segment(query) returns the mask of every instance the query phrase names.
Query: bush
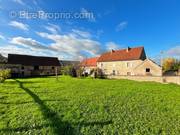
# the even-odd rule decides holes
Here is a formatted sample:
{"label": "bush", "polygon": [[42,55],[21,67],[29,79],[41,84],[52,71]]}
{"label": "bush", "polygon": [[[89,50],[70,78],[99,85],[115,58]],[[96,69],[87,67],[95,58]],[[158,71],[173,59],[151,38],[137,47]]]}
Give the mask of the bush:
{"label": "bush", "polygon": [[61,74],[64,75],[70,75],[70,72],[72,68],[72,66],[65,66],[61,68]]}
{"label": "bush", "polygon": [[73,77],[77,77],[77,75],[76,70],[73,66],[70,72],[70,75]]}
{"label": "bush", "polygon": [[61,69],[61,74],[65,75],[69,75],[73,77],[77,77],[76,70],[73,66],[66,66]]}
{"label": "bush", "polygon": [[98,78],[103,79],[107,78],[106,75],[104,75],[101,69],[97,68],[94,72],[94,78]]}
{"label": "bush", "polygon": [[83,69],[80,67],[79,66],[76,70],[76,71],[78,77],[82,77],[83,75]]}
{"label": "bush", "polygon": [[8,78],[10,78],[10,70],[8,69],[2,69],[4,70],[0,70],[0,83],[2,83]]}
{"label": "bush", "polygon": [[169,71],[178,71],[180,68],[180,60],[173,58],[165,58],[163,61],[163,70],[164,72]]}

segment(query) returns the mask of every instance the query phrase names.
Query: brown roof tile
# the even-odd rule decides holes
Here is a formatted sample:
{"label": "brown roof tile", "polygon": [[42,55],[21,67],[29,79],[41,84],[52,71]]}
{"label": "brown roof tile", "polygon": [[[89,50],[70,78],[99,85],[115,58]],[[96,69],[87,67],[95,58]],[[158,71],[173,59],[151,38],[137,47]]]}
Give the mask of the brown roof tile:
{"label": "brown roof tile", "polygon": [[86,59],[81,62],[81,66],[84,66],[88,67],[92,66],[94,66],[92,67],[97,66],[97,61],[99,57],[93,57],[95,58],[90,58]]}
{"label": "brown roof tile", "polygon": [[145,50],[144,52],[144,47],[138,47],[134,48],[130,48],[119,50],[113,50],[109,52],[107,52],[103,54],[99,57],[98,62],[102,62],[115,61],[133,60],[143,59],[143,61],[146,57]]}

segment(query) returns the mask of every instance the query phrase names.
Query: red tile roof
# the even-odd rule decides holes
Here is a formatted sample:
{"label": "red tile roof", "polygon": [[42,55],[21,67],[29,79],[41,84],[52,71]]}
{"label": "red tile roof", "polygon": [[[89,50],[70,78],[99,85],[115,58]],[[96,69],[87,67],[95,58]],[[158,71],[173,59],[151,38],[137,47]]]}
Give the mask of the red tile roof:
{"label": "red tile roof", "polygon": [[130,48],[119,50],[113,50],[109,52],[107,52],[103,54],[99,57],[98,62],[102,62],[115,61],[133,60],[137,60],[140,59],[144,60],[146,57],[145,50],[144,52],[144,47],[137,47],[135,48]]}
{"label": "red tile roof", "polygon": [[94,67],[97,66],[97,61],[99,57],[93,57],[95,58],[90,58],[86,59],[81,62],[81,66],[92,67],[90,66]]}

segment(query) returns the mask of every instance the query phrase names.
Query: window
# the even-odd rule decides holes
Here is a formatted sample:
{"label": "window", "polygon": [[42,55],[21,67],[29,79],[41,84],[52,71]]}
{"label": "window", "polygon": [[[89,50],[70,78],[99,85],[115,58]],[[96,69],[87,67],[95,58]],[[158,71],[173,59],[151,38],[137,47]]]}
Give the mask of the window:
{"label": "window", "polygon": [[127,67],[129,67],[129,62],[127,62]]}
{"label": "window", "polygon": [[39,70],[39,66],[34,66],[34,70]]}
{"label": "window", "polygon": [[150,68],[146,68],[146,73],[150,73]]}
{"label": "window", "polygon": [[115,70],[113,70],[113,75],[115,75]]}
{"label": "window", "polygon": [[127,75],[131,75],[131,72],[127,72]]}
{"label": "window", "polygon": [[53,71],[55,68],[56,67],[52,67]]}
{"label": "window", "polygon": [[101,63],[101,67],[103,67],[103,63]]}
{"label": "window", "polygon": [[24,66],[22,66],[21,69],[24,70]]}

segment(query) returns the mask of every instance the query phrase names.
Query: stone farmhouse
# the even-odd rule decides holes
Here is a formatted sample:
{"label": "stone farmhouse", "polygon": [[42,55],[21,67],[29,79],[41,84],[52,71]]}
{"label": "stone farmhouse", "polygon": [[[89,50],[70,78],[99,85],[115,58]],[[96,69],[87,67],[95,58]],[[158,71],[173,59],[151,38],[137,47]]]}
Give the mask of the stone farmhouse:
{"label": "stone farmhouse", "polygon": [[[89,70],[96,67],[102,70],[103,74],[108,75],[114,75],[133,76],[162,76],[162,67],[157,64],[150,59],[146,57],[146,53],[145,52],[144,47],[138,47],[132,48],[128,47],[128,48],[120,50],[112,50],[109,52],[104,53],[98,58],[96,60],[94,64],[94,66],[89,66],[92,64],[85,64],[84,67],[85,69],[89,69]],[[91,59],[92,58],[88,59],[84,62],[83,63],[87,62],[91,60]]]}
{"label": "stone farmhouse", "polygon": [[12,78],[13,77],[26,77],[31,76],[48,75],[54,75],[60,73],[60,66],[58,58],[52,57],[45,57],[35,56],[23,55],[13,54],[9,54],[7,64],[5,64],[5,68],[7,68],[11,69]]}

